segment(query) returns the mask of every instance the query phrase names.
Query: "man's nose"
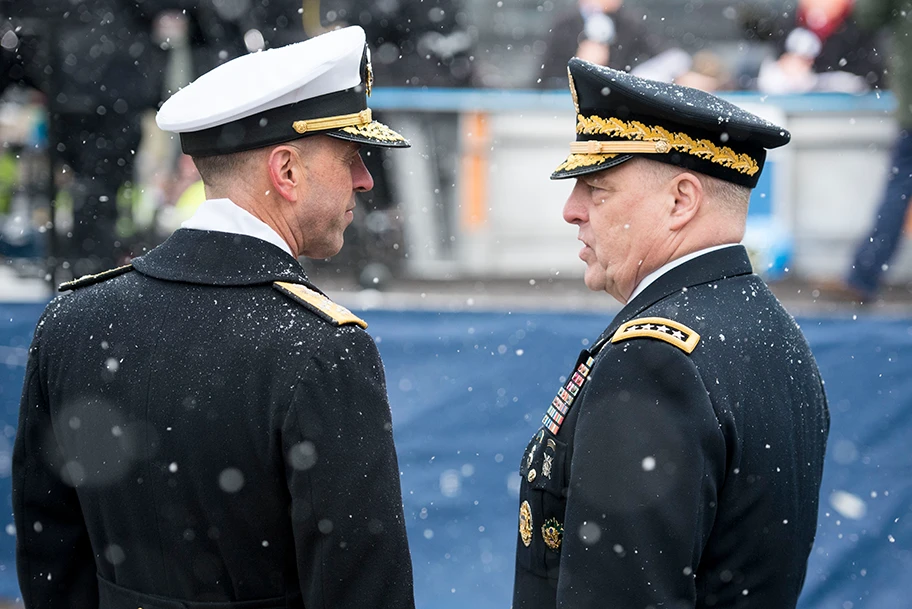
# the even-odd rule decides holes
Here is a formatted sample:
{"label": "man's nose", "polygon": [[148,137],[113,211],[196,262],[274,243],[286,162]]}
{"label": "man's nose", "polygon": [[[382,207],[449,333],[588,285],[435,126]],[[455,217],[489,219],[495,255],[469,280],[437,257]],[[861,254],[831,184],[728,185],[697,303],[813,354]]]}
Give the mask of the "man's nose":
{"label": "man's nose", "polygon": [[574,188],[567,200],[563,208],[563,219],[568,223],[578,225],[588,221],[588,216],[587,209],[582,199],[585,195],[586,187],[585,183],[578,179]]}
{"label": "man's nose", "polygon": [[353,190],[361,192],[370,191],[374,185],[374,181],[361,156],[360,152],[352,164],[352,178]]}

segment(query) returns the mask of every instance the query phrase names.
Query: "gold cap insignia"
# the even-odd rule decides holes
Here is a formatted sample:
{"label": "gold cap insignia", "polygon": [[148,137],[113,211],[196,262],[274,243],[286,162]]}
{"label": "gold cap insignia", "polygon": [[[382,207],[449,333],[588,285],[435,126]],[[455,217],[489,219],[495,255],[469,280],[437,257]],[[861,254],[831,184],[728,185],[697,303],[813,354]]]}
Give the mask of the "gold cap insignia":
{"label": "gold cap insignia", "polygon": [[370,97],[372,92],[373,80],[374,79],[373,74],[371,60],[371,56],[369,47],[366,47],[366,56],[367,60],[366,65],[365,90],[367,97]]}
{"label": "gold cap insignia", "polygon": [[530,505],[528,501],[523,501],[520,508],[519,532],[523,543],[526,547],[530,546],[532,538],[532,517]]}
{"label": "gold cap insignia", "polygon": [[568,72],[569,86],[572,99],[577,114],[580,114],[580,109],[578,97],[575,86],[575,83],[571,71],[568,65]]}

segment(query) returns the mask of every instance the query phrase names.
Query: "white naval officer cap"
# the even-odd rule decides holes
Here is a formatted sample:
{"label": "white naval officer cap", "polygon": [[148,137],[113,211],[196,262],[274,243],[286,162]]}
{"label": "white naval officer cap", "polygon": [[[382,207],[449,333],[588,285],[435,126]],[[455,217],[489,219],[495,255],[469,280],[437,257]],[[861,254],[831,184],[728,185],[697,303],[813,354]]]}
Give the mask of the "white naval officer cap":
{"label": "white naval officer cap", "polygon": [[387,147],[409,147],[409,143],[403,136],[373,119],[367,104],[373,82],[369,50],[362,27],[352,26],[320,35],[305,41],[236,58],[204,74],[169,98],[157,113],[156,122],[161,129],[179,134],[183,153],[198,157],[226,154],[270,146],[316,134],[322,134],[363,144]]}

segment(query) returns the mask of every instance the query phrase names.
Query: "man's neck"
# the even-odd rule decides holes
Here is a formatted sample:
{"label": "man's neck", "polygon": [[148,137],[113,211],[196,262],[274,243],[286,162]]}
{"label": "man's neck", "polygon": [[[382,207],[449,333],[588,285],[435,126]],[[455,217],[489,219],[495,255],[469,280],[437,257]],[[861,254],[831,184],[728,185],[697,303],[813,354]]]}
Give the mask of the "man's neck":
{"label": "man's neck", "polygon": [[206,192],[207,198],[226,198],[231,200],[234,204],[247,212],[268,226],[287,244],[293,255],[297,258],[300,254],[300,247],[289,224],[282,214],[274,212],[279,207],[274,200],[269,189],[262,190],[262,197],[257,197],[243,189],[230,194],[220,193],[207,187]]}

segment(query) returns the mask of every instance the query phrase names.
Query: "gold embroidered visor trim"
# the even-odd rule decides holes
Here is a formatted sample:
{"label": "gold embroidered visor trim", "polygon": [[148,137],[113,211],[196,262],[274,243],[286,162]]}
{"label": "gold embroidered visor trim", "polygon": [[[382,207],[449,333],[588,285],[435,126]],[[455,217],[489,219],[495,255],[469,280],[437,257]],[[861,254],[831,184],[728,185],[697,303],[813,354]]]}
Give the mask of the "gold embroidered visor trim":
{"label": "gold embroidered visor trim", "polygon": [[[756,160],[746,154],[738,153],[726,146],[718,146],[707,139],[695,139],[684,133],[674,133],[660,126],[649,126],[637,121],[626,122],[617,118],[606,118],[593,115],[588,117],[578,114],[576,132],[580,134],[599,134],[623,138],[627,140],[653,143],[661,142],[668,146],[667,152],[677,151],[692,155],[750,176],[757,174],[761,170]],[[589,142],[581,142],[587,146]]]}
{"label": "gold embroidered visor trim", "polygon": [[559,166],[555,169],[555,173],[566,171],[570,171],[582,167],[588,167],[602,163],[618,156],[618,154],[570,154],[566,160]]}
{"label": "gold embroidered visor trim", "polygon": [[340,130],[345,132],[375,140],[390,142],[405,142],[407,141],[403,136],[382,123],[374,121],[365,125],[351,126],[347,126]]}
{"label": "gold embroidered visor trim", "polygon": [[368,108],[357,113],[321,118],[297,121],[292,124],[293,129],[300,134],[317,131],[321,131],[361,125],[366,125],[372,122],[372,111]]}

